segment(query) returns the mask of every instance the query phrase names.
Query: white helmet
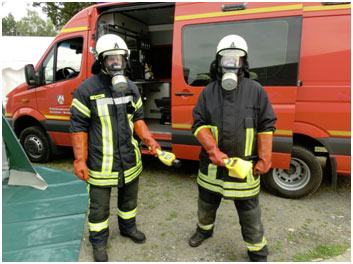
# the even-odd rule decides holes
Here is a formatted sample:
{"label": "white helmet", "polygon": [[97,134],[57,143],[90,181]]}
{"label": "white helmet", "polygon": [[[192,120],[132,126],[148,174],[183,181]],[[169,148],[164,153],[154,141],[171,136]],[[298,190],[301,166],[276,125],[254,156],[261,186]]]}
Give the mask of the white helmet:
{"label": "white helmet", "polygon": [[217,55],[222,55],[222,57],[226,53],[230,55],[232,55],[228,53],[231,53],[236,56],[241,56],[239,57],[246,56],[248,53],[248,47],[246,42],[241,36],[235,35],[230,35],[223,37],[218,44],[217,49]]}
{"label": "white helmet", "polygon": [[98,58],[103,58],[108,55],[123,55],[128,59],[130,52],[124,40],[120,37],[116,35],[112,34],[106,34],[99,38],[96,44],[96,53]]}

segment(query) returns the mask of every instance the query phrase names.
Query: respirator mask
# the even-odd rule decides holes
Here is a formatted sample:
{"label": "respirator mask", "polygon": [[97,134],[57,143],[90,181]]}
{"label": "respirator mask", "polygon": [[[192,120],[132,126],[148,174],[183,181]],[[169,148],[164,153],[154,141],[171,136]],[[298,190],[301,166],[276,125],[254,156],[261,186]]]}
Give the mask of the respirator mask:
{"label": "respirator mask", "polygon": [[124,56],[122,55],[111,54],[111,52],[105,52],[107,53],[104,60],[104,65],[107,72],[112,78],[112,86],[114,91],[121,92],[127,89],[128,85],[127,80],[124,74],[125,72],[126,64],[126,60]]}
{"label": "respirator mask", "polygon": [[239,50],[225,50],[219,53],[220,56],[219,59],[219,65],[222,75],[221,85],[223,89],[229,91],[233,90],[237,88],[238,81],[238,77],[237,75],[239,71],[239,70],[242,66],[242,60],[240,55],[243,55],[243,52]]}

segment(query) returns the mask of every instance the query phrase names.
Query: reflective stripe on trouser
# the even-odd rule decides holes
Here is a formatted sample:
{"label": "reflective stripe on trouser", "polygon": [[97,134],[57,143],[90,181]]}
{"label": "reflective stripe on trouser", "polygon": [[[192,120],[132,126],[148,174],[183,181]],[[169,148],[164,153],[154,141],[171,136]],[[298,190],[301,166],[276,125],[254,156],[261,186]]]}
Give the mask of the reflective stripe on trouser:
{"label": "reflective stripe on trouser", "polygon": [[100,247],[106,245],[108,240],[109,234],[109,226],[108,219],[109,221],[110,204],[110,200],[111,188],[102,188],[94,186],[89,184],[87,188],[89,192],[89,208],[88,219],[89,231],[90,235],[89,239],[93,247]]}
{"label": "reflective stripe on trouser", "polygon": [[136,214],[137,210],[138,188],[138,178],[129,184],[125,184],[123,188],[118,188],[118,207],[117,211],[118,217],[118,221],[120,232],[128,233],[136,229]]}
{"label": "reflective stripe on trouser", "polygon": [[202,198],[199,194],[198,203],[198,209],[197,216],[198,214],[197,231],[199,232],[206,235],[211,235],[213,232],[214,225],[216,217],[216,213],[221,201],[221,199],[216,200],[211,203],[207,201],[202,200]]}
{"label": "reflective stripe on trouser", "polygon": [[[89,239],[93,247],[100,247],[106,245],[109,237],[109,225],[108,221],[110,213],[110,204],[111,188],[104,188],[92,185],[89,184],[89,196],[90,198],[88,220],[89,224],[90,235]],[[137,179],[121,188],[118,188],[118,210],[125,213],[126,217],[128,212],[131,217],[121,218],[118,212],[118,218],[120,231],[125,232],[130,232],[136,228],[135,216],[136,216],[137,197],[138,185],[138,177]]]}
{"label": "reflective stripe on trouser", "polygon": [[261,210],[259,204],[258,196],[251,199],[245,200],[236,200],[235,203],[237,210],[241,227],[242,236],[246,246],[247,246],[250,259],[255,260],[264,260],[268,254],[266,237],[265,239],[264,234],[264,230],[263,225],[261,219]]}

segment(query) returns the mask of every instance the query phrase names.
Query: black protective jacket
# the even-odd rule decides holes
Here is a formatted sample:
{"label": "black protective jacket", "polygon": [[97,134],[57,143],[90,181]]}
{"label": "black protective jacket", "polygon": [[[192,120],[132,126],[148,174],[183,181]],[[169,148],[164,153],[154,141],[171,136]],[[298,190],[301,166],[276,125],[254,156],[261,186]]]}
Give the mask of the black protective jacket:
{"label": "black protective jacket", "polygon": [[[265,90],[258,82],[249,79],[240,77],[237,89],[232,91],[226,91],[222,88],[219,79],[207,85],[200,95],[197,103],[193,110],[193,114],[194,122],[192,128],[192,132],[196,136],[199,130],[204,127],[210,128],[216,140],[219,149],[230,157],[238,157],[256,162],[257,156],[257,134],[262,133],[270,133],[275,131],[274,123],[277,119],[274,112]],[[260,188],[260,180],[258,176],[254,176],[251,171],[244,182],[228,176],[228,170],[224,167],[218,167],[212,164],[206,151],[202,148],[200,155],[200,166],[198,178],[198,184],[203,188],[221,195],[225,198],[232,199],[244,199],[258,195]]]}
{"label": "black protective jacket", "polygon": [[141,154],[139,149],[138,142],[133,136],[134,128],[134,122],[144,118],[143,114],[142,101],[138,89],[134,83],[128,80],[128,89],[123,92],[117,92],[112,90],[111,79],[101,72],[86,80],[78,87],[74,93],[71,108],[71,125],[70,130],[72,133],[79,132],[88,132],[88,157],[87,164],[90,177],[88,183],[98,186],[106,187],[117,186],[119,176],[121,181],[128,183],[138,177],[142,170]]}

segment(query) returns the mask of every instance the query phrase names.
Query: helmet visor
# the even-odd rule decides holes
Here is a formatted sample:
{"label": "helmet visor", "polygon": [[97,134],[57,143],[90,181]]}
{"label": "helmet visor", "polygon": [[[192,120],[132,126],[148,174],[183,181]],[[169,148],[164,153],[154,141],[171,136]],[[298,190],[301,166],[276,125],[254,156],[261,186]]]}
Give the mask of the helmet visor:
{"label": "helmet visor", "polygon": [[242,57],[246,55],[246,52],[242,50],[238,49],[224,49],[226,50],[221,50],[219,53],[219,55],[224,56],[235,56]]}

